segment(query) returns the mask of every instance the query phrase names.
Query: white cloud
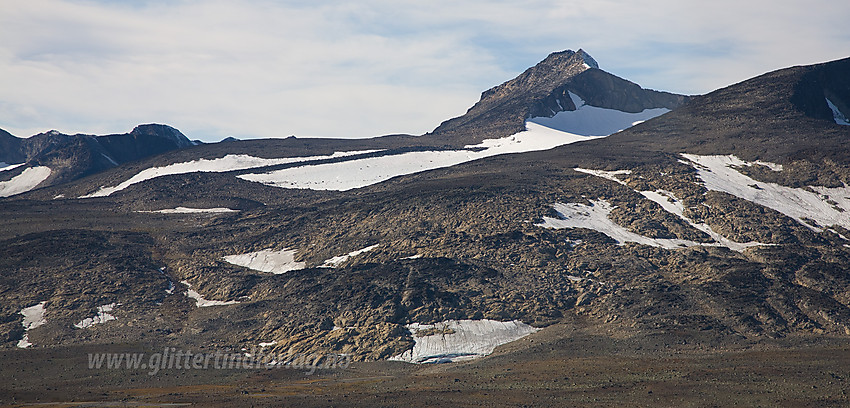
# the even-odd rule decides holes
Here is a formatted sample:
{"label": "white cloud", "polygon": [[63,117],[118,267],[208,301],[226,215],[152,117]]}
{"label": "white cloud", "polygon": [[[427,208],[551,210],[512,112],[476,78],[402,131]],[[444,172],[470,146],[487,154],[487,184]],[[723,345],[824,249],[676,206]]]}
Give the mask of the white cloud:
{"label": "white cloud", "polygon": [[150,1],[122,2],[66,0],[32,0],[4,4],[0,20],[0,127],[22,136],[53,128],[66,132],[110,133],[127,131],[137,124],[151,122],[169,123],[193,138],[215,140],[228,135],[240,137],[326,136],[331,137],[362,137],[401,132],[418,134],[431,130],[443,120],[463,113],[486,88],[503,82],[555,50],[585,48],[606,70],[649,87],[687,93],[702,93],[780,67],[841,58],[850,32],[841,18],[850,14],[850,6],[824,0],[801,2],[676,2],[671,0],[617,1],[433,1],[429,2],[368,0],[358,2],[228,1]]}

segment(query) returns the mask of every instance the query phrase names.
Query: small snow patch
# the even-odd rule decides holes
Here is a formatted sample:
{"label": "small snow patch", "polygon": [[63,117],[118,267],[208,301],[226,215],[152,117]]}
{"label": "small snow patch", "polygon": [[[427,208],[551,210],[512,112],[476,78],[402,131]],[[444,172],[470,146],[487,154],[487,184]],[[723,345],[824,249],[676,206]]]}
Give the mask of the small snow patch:
{"label": "small snow patch", "polygon": [[389,359],[393,361],[401,361],[420,364],[425,363],[434,363],[457,362],[481,357],[491,354],[496,347],[519,339],[540,330],[517,320],[503,322],[491,320],[449,320],[434,324],[413,323],[406,326],[413,336],[415,343],[413,348]]}
{"label": "small snow patch", "polygon": [[239,210],[232,209],[219,207],[215,208],[199,208],[181,207],[177,207],[172,209],[167,209],[147,211],[142,210],[136,212],[143,213],[152,213],[175,214],[204,213],[226,213],[239,212]]}
{"label": "small snow patch", "polygon": [[372,250],[378,247],[381,244],[377,244],[355,251],[348,253],[348,254],[335,257],[325,260],[323,264],[318,267],[330,268],[334,268],[345,262],[351,258]]}
{"label": "small snow patch", "polygon": [[196,307],[202,307],[219,306],[237,304],[241,302],[237,301],[225,301],[207,300],[202,297],[199,293],[191,288],[191,284],[186,280],[180,282],[188,287],[186,294],[186,296],[195,300],[196,302]]}
{"label": "small snow patch", "polygon": [[847,116],[842,113],[833,103],[833,102],[826,98],[826,101],[833,114],[833,117],[836,124],[843,125],[850,125],[850,120],[848,120]]}
{"label": "small snow patch", "polygon": [[44,317],[46,300],[36,304],[36,305],[22,309],[19,313],[24,316],[22,323],[25,332],[21,340],[17,343],[17,347],[22,348],[27,348],[33,345],[29,340],[27,332],[46,323],[46,319]]}
{"label": "small snow patch", "polygon": [[113,310],[119,304],[111,303],[112,304],[102,305],[97,307],[97,313],[95,316],[83,319],[83,320],[75,324],[74,323],[74,327],[81,329],[88,328],[92,326],[97,324],[101,324],[113,320],[118,320],[115,316],[110,314]]}
{"label": "small snow patch", "polygon": [[231,255],[223,257],[226,262],[254,270],[276,274],[282,274],[290,271],[303,269],[307,266],[305,262],[299,262],[295,261],[295,256],[297,250],[284,249],[279,251],[269,249],[238,255]]}

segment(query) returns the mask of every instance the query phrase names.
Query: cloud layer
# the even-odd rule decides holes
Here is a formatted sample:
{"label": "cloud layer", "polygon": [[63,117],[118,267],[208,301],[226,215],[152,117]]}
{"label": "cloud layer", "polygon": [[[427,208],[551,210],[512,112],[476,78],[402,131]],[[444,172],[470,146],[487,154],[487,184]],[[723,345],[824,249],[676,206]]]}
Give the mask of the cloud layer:
{"label": "cloud layer", "polygon": [[247,1],[124,1],[30,0],[0,5],[0,127],[22,137],[53,128],[68,133],[123,133],[139,123],[162,122],[179,128],[191,138],[214,141],[230,135],[242,138],[300,136],[365,137],[391,133],[425,133],[450,117],[460,115],[477,100],[481,91],[511,78],[555,50],[584,48],[608,71],[648,87],[686,93],[702,93],[784,66],[818,62],[845,57],[850,31],[842,18],[850,14],[850,3],[817,0],[802,2],[685,2],[668,0],[618,1],[436,1],[424,2],[379,0],[318,2],[257,0]]}

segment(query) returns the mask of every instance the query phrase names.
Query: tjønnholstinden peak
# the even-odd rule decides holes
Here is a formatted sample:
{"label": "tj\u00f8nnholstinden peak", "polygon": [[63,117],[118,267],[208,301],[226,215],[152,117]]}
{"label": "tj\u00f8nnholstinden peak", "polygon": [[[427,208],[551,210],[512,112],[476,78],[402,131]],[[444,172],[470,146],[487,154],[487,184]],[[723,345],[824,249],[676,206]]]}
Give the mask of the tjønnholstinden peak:
{"label": "tj\u00f8nnholstinden peak", "polygon": [[560,112],[577,110],[572,94],[579,97],[589,106],[631,113],[637,113],[650,109],[674,109],[686,101],[687,96],[644,89],[638,85],[599,69],[595,60],[583,50],[576,52],[567,50],[553,53],[515,78],[482,93],[481,99],[464,115],[444,122],[432,132],[439,137],[451,138],[458,137],[464,140],[474,140],[475,135],[510,135],[524,129],[526,120],[536,117],[551,117]]}

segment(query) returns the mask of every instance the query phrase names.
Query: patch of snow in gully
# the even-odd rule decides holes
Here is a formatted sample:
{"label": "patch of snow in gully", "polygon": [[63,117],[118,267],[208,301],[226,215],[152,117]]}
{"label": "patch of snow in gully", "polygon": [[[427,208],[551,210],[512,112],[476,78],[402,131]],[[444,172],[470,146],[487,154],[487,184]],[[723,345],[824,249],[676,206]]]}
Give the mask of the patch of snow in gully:
{"label": "patch of snow in gully", "polygon": [[724,192],[775,210],[795,220],[816,232],[822,232],[821,227],[837,225],[850,229],[850,187],[846,186],[834,188],[811,186],[806,189],[800,188],[793,188],[755,180],[739,172],[734,168],[748,165],[748,163],[732,155],[703,156],[688,154],[682,154],[697,171],[705,186],[709,190]]}
{"label": "patch of snow in gully", "polygon": [[196,307],[202,307],[219,306],[237,304],[241,302],[237,301],[225,301],[207,300],[202,297],[199,293],[191,288],[191,284],[186,280],[180,282],[188,287],[186,294],[186,296],[195,300],[196,302]]}
{"label": "patch of snow in gully", "polygon": [[[413,348],[389,359],[395,361],[402,361],[412,363],[438,363],[462,361],[481,357],[491,354],[496,347],[519,339],[540,330],[517,320],[503,322],[491,320],[449,320],[434,324],[424,324],[414,323],[407,325],[415,341]],[[437,332],[426,336],[417,336],[418,333],[425,330]]]}
{"label": "patch of snow in gully", "polygon": [[7,197],[23,193],[32,190],[49,177],[52,172],[50,168],[43,166],[26,168],[21,174],[13,177],[9,180],[0,182],[0,197]]}
{"label": "patch of snow in gully", "polygon": [[850,121],[827,97],[826,101],[833,114],[833,117],[836,124],[843,125],[850,125]]}
{"label": "patch of snow in gully", "polygon": [[330,155],[281,158],[273,159],[260,158],[247,155],[227,155],[221,158],[213,159],[200,159],[187,162],[176,163],[161,167],[154,167],[145,169],[124,182],[112,187],[102,187],[96,192],[78,197],[83,198],[101,197],[108,196],[115,192],[120,191],[134,184],[162,176],[199,172],[224,172],[283,164],[343,157],[353,155],[375,152],[376,150],[337,152]]}
{"label": "patch of snow in gully", "polygon": [[294,258],[297,251],[288,249],[277,251],[267,249],[260,251],[237,255],[230,255],[223,258],[226,262],[258,271],[276,274],[282,274],[290,271],[303,269],[307,266],[305,262],[296,262]]}
{"label": "patch of snow in gully", "polygon": [[44,317],[46,300],[36,304],[36,305],[22,309],[19,313],[24,316],[22,323],[25,332],[21,340],[17,343],[17,347],[22,348],[27,348],[33,345],[29,340],[27,332],[46,323],[46,319]]}
{"label": "patch of snow in gully", "polygon": [[110,314],[116,306],[116,303],[110,303],[112,304],[102,305],[97,307],[97,313],[95,316],[83,319],[83,320],[75,324],[74,323],[74,327],[81,329],[88,328],[92,326],[97,324],[101,324],[113,320],[118,320],[115,316]]}

